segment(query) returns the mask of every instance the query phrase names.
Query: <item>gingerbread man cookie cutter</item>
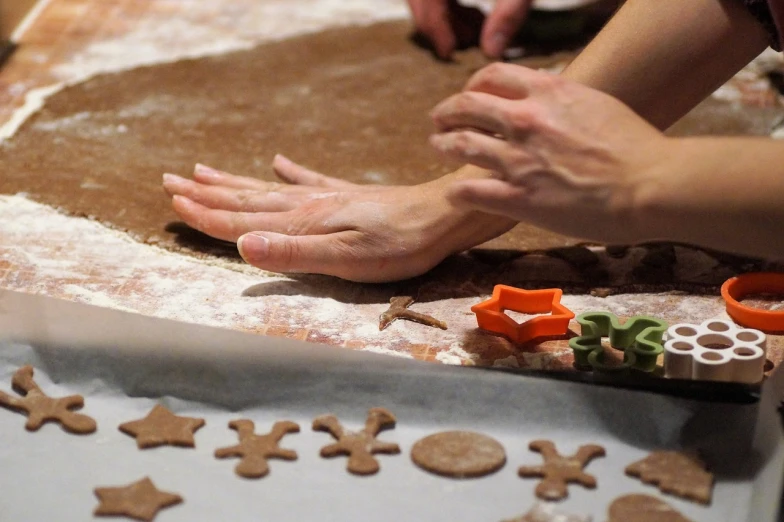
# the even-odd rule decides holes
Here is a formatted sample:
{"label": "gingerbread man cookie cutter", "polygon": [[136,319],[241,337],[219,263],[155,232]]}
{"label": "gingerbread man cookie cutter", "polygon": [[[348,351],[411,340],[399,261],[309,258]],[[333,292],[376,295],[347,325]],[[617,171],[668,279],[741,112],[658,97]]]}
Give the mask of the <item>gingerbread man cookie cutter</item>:
{"label": "gingerbread man cookie cutter", "polygon": [[[470,308],[476,316],[479,328],[505,336],[515,343],[524,343],[537,338],[563,336],[567,335],[569,323],[575,314],[560,303],[563,291],[558,289],[526,290],[504,285],[495,285],[491,298]],[[528,314],[550,314],[536,316],[520,324],[503,312],[507,310]]]}
{"label": "gingerbread man cookie cutter", "polygon": [[[585,312],[576,318],[581,327],[581,336],[570,339],[569,344],[574,353],[575,365],[583,367],[589,367],[601,371],[616,371],[631,368],[647,372],[653,371],[656,367],[658,357],[665,351],[662,344],[664,334],[668,326],[667,322],[648,316],[636,316],[629,319],[622,325],[617,316],[608,312]],[[608,337],[611,347],[625,352],[622,365],[610,365],[605,361],[604,349],[601,342],[603,337]]]}
{"label": "gingerbread man cookie cutter", "polygon": [[763,332],[754,329],[740,328],[730,321],[715,319],[705,321],[699,325],[683,323],[671,326],[667,333],[668,339],[664,346],[665,352],[664,366],[665,370],[665,377],[684,379],[755,383],[762,379],[766,359],[767,337]]}

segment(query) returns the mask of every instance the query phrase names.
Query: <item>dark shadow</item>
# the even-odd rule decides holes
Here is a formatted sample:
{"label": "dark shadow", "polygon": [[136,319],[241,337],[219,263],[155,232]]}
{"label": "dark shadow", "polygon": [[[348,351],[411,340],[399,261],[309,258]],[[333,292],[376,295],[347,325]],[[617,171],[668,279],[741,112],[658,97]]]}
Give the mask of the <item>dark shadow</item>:
{"label": "dark shadow", "polygon": [[729,278],[747,271],[784,271],[784,266],[759,260],[741,257],[674,243],[652,243],[633,247],[614,247],[610,249],[581,246],[529,252],[505,250],[475,249],[449,257],[426,274],[401,282],[378,284],[354,283],[327,276],[298,274],[289,276],[288,280],[264,282],[246,289],[244,297],[268,295],[298,295],[334,299],[347,303],[364,304],[387,303],[392,296],[413,296],[417,302],[431,302],[448,299],[482,297],[491,294],[495,285],[502,284],[526,289],[561,288],[565,293],[584,294],[596,291],[596,295],[677,291],[700,295],[718,295],[720,286]]}
{"label": "dark shadow", "polygon": [[209,255],[239,262],[244,262],[239,254],[235,243],[216,239],[192,228],[183,222],[169,222],[163,229],[174,236],[174,241],[178,247],[185,249],[204,255]]}

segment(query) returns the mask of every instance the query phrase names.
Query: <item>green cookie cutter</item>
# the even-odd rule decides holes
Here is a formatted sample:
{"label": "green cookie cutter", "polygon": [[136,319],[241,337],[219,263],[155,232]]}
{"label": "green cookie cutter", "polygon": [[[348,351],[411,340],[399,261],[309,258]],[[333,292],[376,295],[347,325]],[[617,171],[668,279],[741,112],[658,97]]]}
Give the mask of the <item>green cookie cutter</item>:
{"label": "green cookie cutter", "polygon": [[[606,312],[588,312],[578,315],[576,320],[581,327],[581,336],[570,339],[569,344],[574,353],[575,365],[585,367],[589,366],[598,371],[617,371],[632,368],[647,372],[653,371],[656,367],[657,359],[664,351],[662,341],[668,326],[667,322],[648,316],[636,316],[629,319],[622,325],[616,315]],[[625,352],[622,365],[609,365],[604,360],[604,350],[601,343],[602,337],[609,337],[610,345],[614,348]]]}

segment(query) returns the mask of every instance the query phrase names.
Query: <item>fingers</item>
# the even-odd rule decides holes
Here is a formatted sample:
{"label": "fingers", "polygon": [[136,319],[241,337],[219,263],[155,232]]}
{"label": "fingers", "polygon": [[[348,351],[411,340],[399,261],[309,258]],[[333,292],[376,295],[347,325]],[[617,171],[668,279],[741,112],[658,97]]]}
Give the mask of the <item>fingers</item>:
{"label": "fingers", "polygon": [[484,212],[501,215],[519,220],[526,214],[525,201],[529,192],[523,187],[514,185],[498,179],[487,178],[485,179],[475,179],[456,182],[447,189],[446,197],[455,207],[477,210]]}
{"label": "fingers", "polygon": [[462,128],[470,128],[478,130],[486,134],[495,135],[510,136],[510,127],[507,115],[512,113],[514,106],[511,101],[484,93],[474,92],[466,92],[449,97],[438,105],[431,113],[431,117],[439,131],[444,132]]}
{"label": "fingers", "polygon": [[464,92],[469,91],[487,93],[498,97],[515,100],[527,98],[537,89],[546,88],[554,81],[551,74],[518,65],[501,63],[494,63],[480,70],[471,77],[464,88]]}
{"label": "fingers", "polygon": [[356,255],[350,245],[355,238],[351,236],[359,233],[352,231],[345,231],[336,233],[320,235],[306,235],[294,236],[269,232],[252,232],[239,237],[238,248],[241,255],[246,262],[261,269],[276,272],[285,272],[316,273],[345,277],[353,271],[354,276],[360,275],[356,268]]}
{"label": "fingers", "polygon": [[531,0],[497,0],[494,8],[483,27],[480,44],[483,52],[490,58],[499,59],[525,20]]}
{"label": "fingers", "polygon": [[274,171],[277,176],[286,182],[296,185],[303,185],[315,187],[340,188],[353,187],[355,184],[318,173],[293,162],[284,156],[279,154],[274,157],[272,166]]}
{"label": "fingers", "polygon": [[269,183],[253,178],[233,175],[201,164],[197,164],[194,169],[193,178],[203,184],[212,185],[218,185],[242,189],[250,189],[263,190],[268,187]]}
{"label": "fingers", "polygon": [[519,154],[515,147],[505,140],[483,134],[478,132],[464,130],[432,135],[429,142],[441,153],[453,159],[478,166],[496,172],[505,172],[510,171],[508,161],[512,158],[516,158]]}
{"label": "fingers", "polygon": [[408,0],[417,30],[427,37],[432,43],[438,56],[443,59],[449,59],[456,46],[456,38],[451,27],[449,9],[447,0]]}
{"label": "fingers", "polygon": [[171,174],[163,174],[163,186],[168,195],[173,196],[177,195],[185,197],[192,201],[209,208],[241,212],[278,212],[291,210],[309,199],[307,194],[288,193],[272,191],[263,191],[248,189],[241,189],[215,185],[207,185]]}
{"label": "fingers", "polygon": [[244,234],[256,230],[264,230],[273,232],[294,234],[303,233],[317,234],[328,233],[337,231],[329,224],[329,220],[320,218],[317,213],[300,206],[295,216],[292,212],[237,212],[219,209],[212,209],[191,200],[183,196],[175,195],[172,199],[172,204],[175,211],[182,220],[191,227],[213,237],[228,241],[235,241]]}

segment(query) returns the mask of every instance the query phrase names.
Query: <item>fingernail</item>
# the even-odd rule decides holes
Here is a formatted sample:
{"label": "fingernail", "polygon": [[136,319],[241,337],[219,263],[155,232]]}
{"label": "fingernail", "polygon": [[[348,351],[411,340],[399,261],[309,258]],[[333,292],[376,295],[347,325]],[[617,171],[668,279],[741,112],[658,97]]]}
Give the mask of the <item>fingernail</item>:
{"label": "fingernail", "polygon": [[238,247],[243,258],[251,258],[255,260],[263,259],[267,257],[269,253],[269,239],[263,236],[252,233],[248,233],[240,237],[238,241]]}
{"label": "fingernail", "polygon": [[210,167],[200,164],[196,164],[194,169],[194,173],[205,179],[210,179],[217,180],[222,178],[220,172]]}
{"label": "fingernail", "polygon": [[185,179],[177,175],[168,173],[164,173],[163,176],[163,182],[166,183],[179,183],[183,181]]}

